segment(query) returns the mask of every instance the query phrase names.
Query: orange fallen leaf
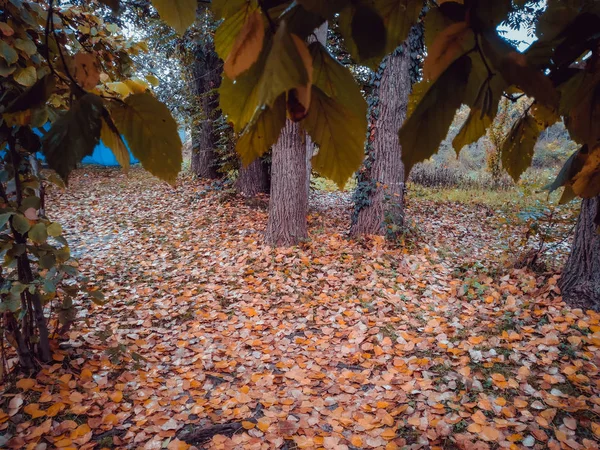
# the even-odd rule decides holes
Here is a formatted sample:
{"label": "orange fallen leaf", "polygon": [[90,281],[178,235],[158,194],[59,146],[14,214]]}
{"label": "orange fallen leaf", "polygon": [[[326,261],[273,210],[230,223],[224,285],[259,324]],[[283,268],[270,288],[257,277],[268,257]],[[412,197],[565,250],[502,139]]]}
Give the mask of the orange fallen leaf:
{"label": "orange fallen leaf", "polygon": [[500,432],[496,428],[489,426],[484,426],[481,431],[480,435],[484,440],[489,441],[496,441],[498,440],[500,436]]}
{"label": "orange fallen leaf", "polygon": [[176,438],[170,442],[167,446],[167,450],[187,450],[192,446]]}
{"label": "orange fallen leaf", "polygon": [[357,447],[362,448],[363,444],[363,441],[361,437],[356,435],[355,435],[350,439],[350,443],[355,447]]}
{"label": "orange fallen leaf", "polygon": [[112,401],[116,403],[120,403],[122,401],[123,397],[123,392],[121,391],[116,391],[112,393],[109,396]]}
{"label": "orange fallen leaf", "polygon": [[16,387],[24,391],[26,391],[32,388],[36,385],[36,380],[31,378],[23,378],[18,381],[17,380]]}
{"label": "orange fallen leaf", "polygon": [[395,439],[395,438],[397,435],[394,429],[390,428],[387,428],[382,434],[381,432],[381,437],[382,437],[387,440],[390,440]]}
{"label": "orange fallen leaf", "polygon": [[32,419],[35,419],[46,415],[46,412],[39,409],[39,404],[35,403],[33,403],[26,405],[23,409],[27,414],[31,415]]}
{"label": "orange fallen leaf", "polygon": [[256,427],[256,424],[252,422],[248,421],[242,421],[241,423],[243,428],[247,430],[248,430],[252,429]]}

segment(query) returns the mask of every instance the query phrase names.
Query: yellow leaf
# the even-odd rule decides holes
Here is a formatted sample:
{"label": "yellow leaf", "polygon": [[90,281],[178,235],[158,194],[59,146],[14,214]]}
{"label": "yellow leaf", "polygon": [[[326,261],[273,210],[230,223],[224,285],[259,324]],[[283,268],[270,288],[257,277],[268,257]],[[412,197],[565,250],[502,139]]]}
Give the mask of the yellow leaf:
{"label": "yellow leaf", "polygon": [[104,118],[102,121],[101,135],[101,139],[105,146],[111,150],[119,164],[127,174],[130,164],[130,155],[116,127],[113,131]]}
{"label": "yellow leaf", "polygon": [[313,73],[313,66],[312,57],[304,41],[297,36],[293,34],[292,38],[308,74],[308,80],[306,85],[300,85],[289,91],[287,101],[287,106],[288,114],[291,120],[296,121],[302,120],[305,117],[310,106],[311,96],[311,89]]}
{"label": "yellow leaf", "polygon": [[132,93],[136,94],[140,94],[145,92],[148,90],[149,86],[145,81],[138,78],[134,78],[126,80],[123,83],[127,86]]}
{"label": "yellow leaf", "polygon": [[313,140],[319,147],[319,151],[312,159],[314,169],[324,176],[330,179],[343,188],[347,180],[360,166],[364,158],[364,142],[367,129],[366,108],[366,103],[357,106],[357,110],[365,109],[365,115],[356,113],[339,102],[329,97],[318,88],[313,85],[311,105],[308,115],[301,123],[302,127],[306,130]]}
{"label": "yellow leaf", "polygon": [[235,41],[232,48],[227,57],[224,64],[224,72],[230,79],[234,79],[240,74],[247,70],[257,61],[263,46],[265,32],[263,19],[260,10],[255,10],[247,16],[246,20]]}
{"label": "yellow leaf", "polygon": [[446,28],[437,35],[433,44],[428,50],[428,54],[423,66],[423,77],[428,80],[433,81],[439,77],[449,66],[450,64],[473,47],[475,42],[474,34],[467,22],[459,22],[451,25]]}
{"label": "yellow leaf", "polygon": [[256,426],[257,426],[257,428],[263,432],[265,432],[269,429],[270,425],[270,421],[269,423],[268,421],[263,419],[259,419]]}
{"label": "yellow leaf", "polygon": [[182,143],[178,131],[177,125],[168,108],[154,97],[150,92],[138,94],[133,94],[127,97],[124,102],[116,105],[111,110],[111,115],[117,128],[126,139],[134,156],[141,161],[143,167],[152,174],[174,185],[182,163]]}
{"label": "yellow leaf", "polygon": [[152,0],[153,5],[159,13],[161,19],[165,21],[170,26],[175,29],[178,34],[183,35],[188,27],[192,25],[196,17],[197,0]]}
{"label": "yellow leaf", "polygon": [[146,80],[153,86],[158,86],[160,83],[159,79],[154,75],[150,74],[145,76]]}
{"label": "yellow leaf", "polygon": [[17,69],[14,75],[14,80],[18,83],[24,86],[28,87],[32,86],[36,83],[37,79],[37,74],[36,70],[33,66],[29,66],[29,67]]}

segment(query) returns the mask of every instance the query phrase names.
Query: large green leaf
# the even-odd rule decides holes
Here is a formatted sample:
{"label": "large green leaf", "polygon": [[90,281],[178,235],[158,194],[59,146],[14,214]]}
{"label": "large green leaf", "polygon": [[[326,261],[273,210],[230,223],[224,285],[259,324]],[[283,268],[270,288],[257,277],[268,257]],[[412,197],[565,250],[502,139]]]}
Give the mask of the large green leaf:
{"label": "large green leaf", "polygon": [[319,15],[324,18],[329,19],[333,19],[336,13],[342,9],[348,4],[350,0],[330,0],[326,1],[320,0],[297,0],[296,2],[300,5],[306,10]]}
{"label": "large green leaf", "polygon": [[46,242],[48,236],[45,223],[37,223],[30,229],[28,233],[28,237],[34,242],[41,244]]}
{"label": "large green leaf", "polygon": [[345,46],[355,61],[374,70],[378,67],[386,52],[386,46],[387,38],[385,25],[383,19],[375,9],[367,2],[358,2],[349,4],[340,12],[339,19],[339,29],[344,39]]}
{"label": "large green leaf", "polygon": [[211,0],[211,9],[216,19],[226,18],[226,19],[236,14],[241,10],[246,8],[250,3],[255,3],[248,0]]}
{"label": "large green leaf", "polygon": [[235,82],[224,75],[219,89],[220,107],[232,124],[235,132],[240,133],[246,126],[254,116],[255,112],[258,107],[258,89],[268,51],[270,47],[264,49],[257,62],[248,70],[236,78]]}
{"label": "large green leaf", "polygon": [[472,6],[469,12],[471,25],[476,31],[495,30],[500,23],[506,20],[508,15],[511,10],[511,0],[494,0],[492,1],[483,1],[473,2]]}
{"label": "large green leaf", "polygon": [[506,83],[500,75],[496,74],[489,79],[486,67],[478,54],[473,53],[468,56],[471,58],[472,66],[463,102],[471,108],[470,114],[454,139],[452,143],[455,151],[458,155],[463,147],[477,142],[486,132],[489,127],[493,122],[498,110],[498,105]]}
{"label": "large green leaf", "polygon": [[456,22],[444,14],[443,13],[440,8],[431,8],[424,17],[424,38],[426,47],[431,48],[439,33],[451,25]]}
{"label": "large green leaf", "polygon": [[55,121],[50,130],[43,138],[43,152],[50,167],[56,171],[66,182],[69,174],[85,156],[91,155],[100,138],[100,134],[102,123],[103,104],[101,98],[92,94],[86,94],[74,102],[69,111]]}
{"label": "large green leaf", "polygon": [[[430,158],[438,149],[440,144],[445,137],[452,122],[456,111],[460,106],[464,98],[471,65],[470,58],[463,56],[454,62],[435,82],[416,90],[416,94],[421,98],[399,132],[399,138],[402,149],[402,159],[405,166],[405,171],[407,175],[416,163]],[[421,86],[427,83],[421,81]]]}
{"label": "large green leaf", "polygon": [[386,42],[385,53],[391,52],[406,40],[413,25],[417,23],[423,6],[423,0],[374,0],[375,8],[383,19],[386,29]]}
{"label": "large green leaf", "polygon": [[358,116],[366,110],[367,106],[359,87],[350,71],[336,60],[321,43],[313,42],[309,47],[313,60],[313,85],[317,87],[328,96]]}
{"label": "large green leaf", "polygon": [[214,36],[215,49],[220,58],[224,61],[227,59],[240,33],[250,14],[256,11],[256,7],[245,1],[241,8],[223,22],[217,29]]}
{"label": "large green leaf", "polygon": [[423,78],[433,81],[448,68],[448,66],[458,58],[470,51],[475,46],[475,36],[469,25],[465,22],[458,22],[450,25],[439,33],[433,43],[428,49],[428,54],[423,66]]}
{"label": "large green leaf", "polygon": [[265,25],[260,10],[255,10],[247,16],[246,20],[235,41],[224,63],[224,72],[229,78],[234,79],[240,74],[249,69],[257,60],[262,50],[265,34]]}
{"label": "large green leaf", "polygon": [[364,157],[364,142],[367,130],[366,105],[363,99],[364,107],[360,112],[361,106],[347,107],[327,95],[318,88],[313,86],[312,100],[308,115],[301,124],[318,146],[319,150],[312,160],[313,168],[321,174],[337,183],[340,188],[344,186],[348,179],[360,166]]}
{"label": "large green leaf", "polygon": [[31,225],[29,221],[26,217],[19,213],[15,213],[12,217],[12,221],[11,222],[13,227],[15,231],[22,235],[26,233],[31,229]]}
{"label": "large green leaf", "polygon": [[534,98],[539,102],[551,107],[557,107],[560,97],[558,92],[548,77],[541,71],[529,64],[526,56],[515,49],[505,41],[494,31],[486,33],[484,38],[480,39],[485,56],[492,65],[510,85],[515,85],[529,96]]}
{"label": "large green leaf", "polygon": [[597,145],[588,152],[581,170],[574,176],[572,186],[574,192],[579,196],[583,198],[593,198],[600,195],[600,145]]}
{"label": "large green leaf", "polygon": [[535,119],[528,114],[524,114],[512,127],[502,147],[501,156],[503,167],[513,179],[517,182],[521,176],[531,164],[534,152],[534,148],[540,133],[540,129]]}
{"label": "large green leaf", "polygon": [[8,105],[5,112],[9,113],[13,113],[39,107],[45,104],[47,100],[53,92],[55,87],[55,77],[49,73],[39,80],[32,86],[26,90]]}
{"label": "large green leaf", "polygon": [[565,120],[566,126],[572,139],[581,144],[588,144],[591,148],[600,142],[600,81],[597,84],[590,87],[582,86],[582,90],[587,90],[587,95],[581,98],[580,102],[573,106]]}
{"label": "large green leaf", "polygon": [[485,135],[487,129],[492,123],[492,118],[485,114],[480,110],[476,108],[472,108],[465,122],[461,127],[458,133],[453,140],[452,144],[455,151],[458,155],[463,147],[470,145],[476,142]]}
{"label": "large green leaf", "polygon": [[197,0],[152,0],[152,3],[158,12],[161,19],[165,21],[168,25],[175,29],[178,34],[183,35],[189,26],[193,24],[196,18]]}
{"label": "large green leaf", "polygon": [[281,22],[274,37],[273,43],[266,60],[258,91],[258,105],[263,105],[272,106],[275,100],[283,93],[300,86],[304,86],[309,83],[310,77],[304,58],[297,45],[305,45],[304,43],[295,41],[290,33],[289,33],[285,22]]}
{"label": "large green leaf", "polygon": [[149,92],[129,95],[122,103],[115,103],[111,110],[111,115],[117,128],[125,138],[130,147],[133,154],[141,162],[143,167],[154,175],[174,185],[174,183],[181,168],[182,160],[182,144],[178,131],[177,124],[171,115],[169,109]]}
{"label": "large green leaf", "polygon": [[236,145],[236,150],[245,166],[251,163],[257,158],[261,157],[269,148],[277,142],[282,128],[284,127],[286,119],[285,111],[286,107],[285,99],[285,95],[281,95],[275,102],[273,107],[267,107],[257,112],[257,117],[250,123],[245,131],[240,136]]}
{"label": "large green leaf", "polygon": [[324,20],[322,16],[307,10],[298,4],[294,3],[291,7],[286,9],[281,16],[279,20],[282,20],[286,22],[289,32],[299,36],[301,39],[305,39],[314,32],[314,30],[323,24]]}

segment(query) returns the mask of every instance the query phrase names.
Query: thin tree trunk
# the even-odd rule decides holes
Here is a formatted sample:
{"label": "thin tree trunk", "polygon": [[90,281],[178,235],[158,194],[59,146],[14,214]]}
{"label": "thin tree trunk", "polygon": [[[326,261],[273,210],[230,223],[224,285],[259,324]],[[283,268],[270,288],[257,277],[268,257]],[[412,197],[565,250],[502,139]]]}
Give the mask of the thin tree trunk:
{"label": "thin tree trunk", "polygon": [[[270,245],[277,246],[292,246],[308,238],[307,224],[308,198],[310,187],[310,160],[312,156],[313,144],[299,125],[288,120],[272,152],[271,185],[268,222],[264,240]],[[320,42],[325,43],[327,32],[327,22],[314,31],[315,36]]]}
{"label": "thin tree trunk", "polygon": [[410,53],[405,44],[402,51],[396,51],[385,59],[386,66],[381,77],[380,85],[377,91],[379,115],[371,126],[370,142],[372,154],[366,158],[371,162],[363,167],[364,181],[356,189],[365,189],[363,198],[355,206],[355,214],[350,234],[354,236],[365,234],[383,235],[394,239],[403,223],[404,217],[403,199],[404,185],[404,169],[401,159],[401,149],[398,138],[398,131],[405,119],[411,85],[410,72]]}
{"label": "thin tree trunk", "polygon": [[272,163],[271,196],[269,204],[269,215],[265,238],[267,244],[275,246],[292,246],[308,238],[307,225],[307,210],[308,204],[306,156],[307,147],[304,132],[297,123],[288,120],[272,152]]}
{"label": "thin tree trunk", "polygon": [[598,224],[600,220],[600,196],[592,199],[586,199],[582,201],[581,209],[575,230],[575,234],[571,252],[562,273],[559,284],[564,300],[571,306],[600,311],[600,232]]}
{"label": "thin tree trunk", "polygon": [[246,167],[240,167],[239,174],[235,184],[237,191],[241,194],[247,197],[253,197],[261,193],[269,193],[270,185],[270,177],[268,164],[262,159],[257,159]]}
{"label": "thin tree trunk", "polygon": [[216,114],[219,114],[217,89],[221,80],[220,75],[222,63],[215,52],[214,43],[211,39],[207,39],[204,45],[198,44],[195,50],[195,58],[191,71],[191,88],[197,102],[196,114],[193,120],[191,133],[192,143],[191,169],[194,174],[202,178],[214,179],[219,177],[216,165],[216,156],[215,151],[217,138],[213,124]]}

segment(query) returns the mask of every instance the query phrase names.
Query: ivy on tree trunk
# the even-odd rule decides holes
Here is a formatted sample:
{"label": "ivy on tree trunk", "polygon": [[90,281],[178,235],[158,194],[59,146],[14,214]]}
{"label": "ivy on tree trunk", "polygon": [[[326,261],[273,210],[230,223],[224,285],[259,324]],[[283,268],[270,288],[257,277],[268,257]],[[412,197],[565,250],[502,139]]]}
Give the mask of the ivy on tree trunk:
{"label": "ivy on tree trunk", "polygon": [[202,178],[214,179],[219,177],[216,165],[216,156],[215,149],[218,138],[213,125],[216,117],[220,112],[218,105],[218,95],[217,90],[221,81],[221,71],[222,63],[215,51],[213,39],[206,39],[204,43],[198,43],[194,53],[195,57],[191,72],[191,88],[198,104],[193,118],[191,135],[192,139],[192,146],[191,169],[194,174]]}
{"label": "ivy on tree trunk", "polygon": [[390,238],[396,236],[403,223],[404,214],[403,203],[404,181],[404,169],[401,158],[401,149],[398,139],[398,130],[405,119],[411,85],[410,68],[410,52],[399,49],[385,59],[375,77],[375,84],[380,83],[371,99],[371,124],[367,147],[367,158],[359,176],[359,183],[355,197],[355,214],[350,233],[354,235],[371,234],[385,235]]}

